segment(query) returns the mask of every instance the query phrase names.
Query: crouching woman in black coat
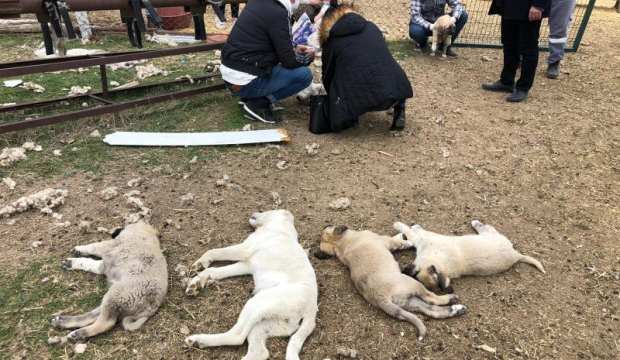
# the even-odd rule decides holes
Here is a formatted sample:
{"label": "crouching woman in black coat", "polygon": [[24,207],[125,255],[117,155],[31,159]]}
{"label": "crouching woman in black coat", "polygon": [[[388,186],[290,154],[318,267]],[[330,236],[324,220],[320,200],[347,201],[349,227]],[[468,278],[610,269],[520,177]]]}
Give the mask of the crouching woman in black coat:
{"label": "crouching woman in black coat", "polygon": [[[323,125],[310,130],[316,133],[337,132],[356,125],[359,116],[367,112],[388,110],[393,107],[395,111],[391,130],[402,130],[405,126],[405,101],[413,96],[413,91],[406,74],[390,53],[382,33],[376,25],[357,14],[352,6],[340,5],[329,9],[323,18],[320,30],[320,39],[322,50],[322,79],[327,95],[322,105]],[[313,119],[316,110],[313,108]]]}

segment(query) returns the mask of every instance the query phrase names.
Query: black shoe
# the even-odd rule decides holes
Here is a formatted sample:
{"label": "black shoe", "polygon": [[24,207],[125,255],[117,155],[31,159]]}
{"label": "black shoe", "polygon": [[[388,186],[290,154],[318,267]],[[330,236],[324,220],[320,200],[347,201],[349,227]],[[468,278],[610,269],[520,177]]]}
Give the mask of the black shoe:
{"label": "black shoe", "polygon": [[395,105],[394,108],[393,118],[393,122],[390,129],[392,131],[400,131],[404,130],[406,123],[406,111],[405,102],[403,101]]}
{"label": "black shoe", "polygon": [[417,45],[417,48],[424,54],[430,54],[431,52],[431,46],[427,43],[426,45],[422,46],[421,47],[418,43]]}
{"label": "black shoe", "polygon": [[513,86],[503,84],[501,81],[497,81],[493,83],[482,84],[482,89],[487,90],[485,91],[500,92],[504,92],[511,93],[515,90]]}
{"label": "black shoe", "polygon": [[279,117],[275,115],[272,109],[273,106],[268,99],[264,98],[255,99],[247,100],[243,103],[242,108],[246,116],[256,121],[272,124],[279,122]]}
{"label": "black shoe", "polygon": [[271,106],[271,108],[274,113],[277,112],[281,112],[285,110],[285,108],[281,106],[276,103],[272,103]]}
{"label": "black shoe", "polygon": [[459,55],[452,50],[452,46],[451,46],[446,49],[446,55],[449,57],[453,58],[457,58],[458,56]]}
{"label": "black shoe", "polygon": [[521,102],[525,101],[528,97],[528,91],[521,90],[517,89],[515,89],[512,94],[507,97],[505,101],[512,102]]}
{"label": "black shoe", "polygon": [[282,112],[286,109],[284,107],[280,106],[275,103],[270,103],[270,108],[273,120],[277,123],[281,122],[282,121],[281,112]]}
{"label": "black shoe", "polygon": [[546,77],[550,79],[556,79],[559,77],[560,71],[560,61],[557,61],[557,62],[549,64],[546,73]]}

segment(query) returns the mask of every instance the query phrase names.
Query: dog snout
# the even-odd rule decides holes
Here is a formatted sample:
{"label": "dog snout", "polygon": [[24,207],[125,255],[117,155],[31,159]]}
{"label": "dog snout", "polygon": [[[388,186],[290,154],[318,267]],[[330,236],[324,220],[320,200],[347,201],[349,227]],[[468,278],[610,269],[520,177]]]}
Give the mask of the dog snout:
{"label": "dog snout", "polygon": [[320,260],[325,260],[331,258],[331,255],[320,249],[316,249],[313,254],[315,257],[316,258]]}
{"label": "dog snout", "polygon": [[411,277],[416,278],[419,272],[419,271],[415,269],[415,266],[411,265],[409,265],[403,269],[403,273]]}

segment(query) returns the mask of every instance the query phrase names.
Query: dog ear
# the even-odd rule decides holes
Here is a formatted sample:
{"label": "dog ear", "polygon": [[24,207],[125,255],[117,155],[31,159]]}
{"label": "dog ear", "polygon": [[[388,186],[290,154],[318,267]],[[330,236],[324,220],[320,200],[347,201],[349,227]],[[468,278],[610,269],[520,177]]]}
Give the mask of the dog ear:
{"label": "dog ear", "polygon": [[334,235],[339,236],[343,235],[348,229],[348,227],[344,225],[340,225],[336,227],[333,232]]}

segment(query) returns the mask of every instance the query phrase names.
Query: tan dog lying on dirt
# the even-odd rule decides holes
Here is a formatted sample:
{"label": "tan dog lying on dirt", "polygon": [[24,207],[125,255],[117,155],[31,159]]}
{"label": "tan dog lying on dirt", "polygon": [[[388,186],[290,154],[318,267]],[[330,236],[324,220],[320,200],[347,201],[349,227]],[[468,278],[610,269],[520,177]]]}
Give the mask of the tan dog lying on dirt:
{"label": "tan dog lying on dirt", "polygon": [[455,26],[455,21],[453,17],[449,15],[444,15],[439,17],[431,27],[432,33],[432,37],[431,56],[435,56],[436,51],[439,44],[443,44],[443,50],[442,57],[446,58],[446,53],[447,49],[452,43],[452,36],[454,32]]}
{"label": "tan dog lying on dirt", "polygon": [[426,330],[425,325],[413,312],[420,312],[432,318],[448,318],[464,314],[466,309],[465,305],[452,305],[459,301],[455,295],[437,295],[429,291],[418,281],[406,275],[401,273],[398,265],[390,251],[411,248],[413,244],[398,237],[381,236],[369,231],[356,231],[350,230],[345,226],[329,226],[323,230],[320,246],[321,251],[327,254],[337,256],[340,261],[349,267],[352,279],[357,289],[368,302],[376,306],[397,319],[407,321],[416,326],[420,340],[425,336]]}
{"label": "tan dog lying on dirt", "polygon": [[[248,352],[243,360],[264,360],[270,358],[266,343],[268,337],[281,337],[290,336],[285,358],[287,360],[299,360],[299,354],[306,339],[314,330],[317,310],[318,292],[315,273],[307,255],[299,243],[293,215],[287,210],[275,210],[251,215],[250,224],[256,229],[243,243],[224,248],[209,250],[194,264],[194,271],[205,268],[190,281],[186,290],[186,295],[195,296],[210,281],[251,274],[255,284],[253,295],[244,306],[235,325],[228,332],[217,334],[197,334],[185,338],[186,345],[203,348],[207,347],[241,345],[248,339]],[[209,267],[214,261],[237,261],[233,264],[220,267]]]}
{"label": "tan dog lying on dirt", "polygon": [[461,236],[446,236],[424,230],[421,226],[417,225],[410,227],[402,223],[395,223],[393,227],[411,241],[416,249],[416,257],[413,264],[403,271],[407,274],[416,278],[430,289],[435,290],[439,289],[449,292],[453,291],[450,285],[452,279],[467,275],[476,275],[480,276],[496,274],[507,270],[518,262],[524,262],[534,266],[545,274],[545,270],[539,261],[531,257],[523,255],[513,248],[513,244],[493,227],[474,220],[471,224],[478,234]]}
{"label": "tan dog lying on dirt", "polygon": [[[58,316],[50,320],[53,326],[63,329],[79,329],[71,332],[67,337],[72,341],[82,340],[102,333],[113,328],[118,320],[122,320],[123,328],[130,331],[138,330],[158,309],[163,302],[167,292],[168,279],[167,264],[160,248],[157,230],[142,221],[128,226],[111,240],[75,247],[73,251],[78,257],[66,259],[61,266],[68,270],[79,270],[106,275],[109,286],[109,290],[104,296],[100,306],[85,314],[76,316]],[[85,256],[94,256],[102,259],[97,260]]]}

